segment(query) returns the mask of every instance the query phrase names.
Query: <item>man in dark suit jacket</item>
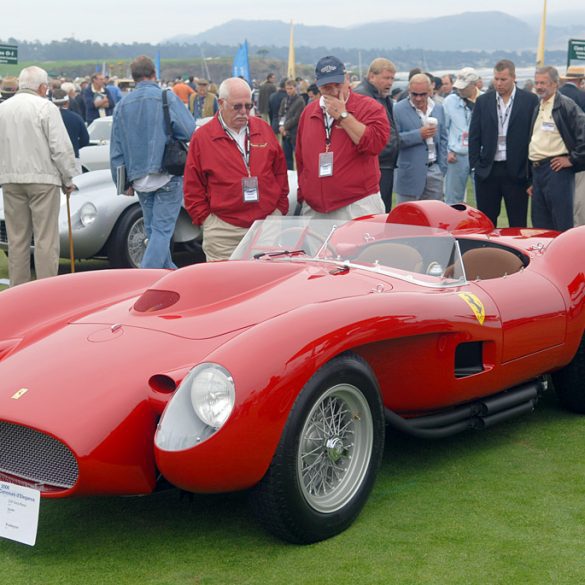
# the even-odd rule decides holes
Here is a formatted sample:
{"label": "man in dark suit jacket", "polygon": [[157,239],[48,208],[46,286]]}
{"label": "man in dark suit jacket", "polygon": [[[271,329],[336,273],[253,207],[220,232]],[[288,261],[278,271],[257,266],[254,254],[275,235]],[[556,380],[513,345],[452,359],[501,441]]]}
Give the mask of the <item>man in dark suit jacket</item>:
{"label": "man in dark suit jacket", "polygon": [[584,89],[585,77],[585,66],[569,66],[565,75],[561,77],[563,84],[559,89],[561,93],[570,98],[585,112],[585,93]]}
{"label": "man in dark suit jacket", "polygon": [[[585,66],[568,66],[565,76],[561,78],[564,83],[559,89],[559,92],[570,98],[585,112]],[[585,171],[575,173],[574,212],[574,227],[585,225]]]}
{"label": "man in dark suit jacket", "polygon": [[531,124],[533,111],[538,106],[538,96],[515,87],[515,66],[510,60],[501,60],[494,67],[494,83],[495,91],[488,92],[477,99],[471,119],[469,135],[469,161],[475,177],[477,206],[496,226],[503,198],[505,203],[510,227],[526,227],[527,223],[528,195],[526,190],[529,183],[528,148],[531,136]]}

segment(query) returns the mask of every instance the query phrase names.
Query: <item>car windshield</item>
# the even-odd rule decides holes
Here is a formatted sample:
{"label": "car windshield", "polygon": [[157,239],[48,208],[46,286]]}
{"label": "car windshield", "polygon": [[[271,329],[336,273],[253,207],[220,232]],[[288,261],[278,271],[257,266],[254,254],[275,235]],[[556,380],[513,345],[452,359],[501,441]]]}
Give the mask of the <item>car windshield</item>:
{"label": "car windshield", "polygon": [[299,217],[271,216],[264,220],[255,222],[232,255],[231,260],[252,260],[279,262],[316,262],[333,264],[345,269],[357,268],[390,276],[429,287],[459,286],[465,282],[459,247],[456,239],[448,232],[435,228],[387,223],[384,216],[375,216],[370,218],[350,221]]}

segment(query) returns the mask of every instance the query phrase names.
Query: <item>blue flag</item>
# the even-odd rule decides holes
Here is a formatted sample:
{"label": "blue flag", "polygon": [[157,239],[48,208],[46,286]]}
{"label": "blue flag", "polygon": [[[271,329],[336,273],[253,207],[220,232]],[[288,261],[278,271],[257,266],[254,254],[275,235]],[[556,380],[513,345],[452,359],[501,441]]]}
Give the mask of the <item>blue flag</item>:
{"label": "blue flag", "polygon": [[160,51],[157,51],[155,57],[155,66],[156,78],[159,82],[161,80],[160,69]]}
{"label": "blue flag", "polygon": [[248,45],[246,39],[243,44],[241,44],[234,58],[233,63],[232,73],[233,77],[242,77],[249,83],[251,82],[249,66],[248,53]]}

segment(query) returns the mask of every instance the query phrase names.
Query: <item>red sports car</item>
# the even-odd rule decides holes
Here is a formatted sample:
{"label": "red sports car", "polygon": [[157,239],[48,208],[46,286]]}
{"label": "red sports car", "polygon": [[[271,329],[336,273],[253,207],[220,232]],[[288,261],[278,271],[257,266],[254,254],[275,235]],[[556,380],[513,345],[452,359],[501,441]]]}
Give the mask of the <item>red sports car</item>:
{"label": "red sports car", "polygon": [[159,270],[117,270],[61,276],[17,287],[0,293],[0,480],[35,488],[48,497],[99,494],[142,494],[154,491],[160,478],[190,492],[217,492],[250,489],[252,505],[264,527],[285,540],[304,544],[331,537],[348,527],[364,507],[381,461],[386,424],[420,437],[434,438],[485,427],[532,411],[550,373],[561,402],[574,411],[585,412],[585,351],[582,341],[585,324],[585,267],[578,251],[585,249],[585,227],[560,234],[531,229],[496,229],[483,214],[464,205],[450,207],[437,201],[401,204],[389,214],[347,222],[275,217],[253,225],[230,261],[192,266],[172,272]]}

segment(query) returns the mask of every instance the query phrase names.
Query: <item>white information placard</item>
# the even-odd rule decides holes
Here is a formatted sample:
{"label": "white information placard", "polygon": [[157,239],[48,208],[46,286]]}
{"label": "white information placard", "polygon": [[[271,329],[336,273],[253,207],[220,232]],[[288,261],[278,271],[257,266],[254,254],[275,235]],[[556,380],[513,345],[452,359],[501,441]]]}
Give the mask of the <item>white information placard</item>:
{"label": "white information placard", "polygon": [[0,537],[9,539],[29,545],[34,546],[37,534],[40,504],[40,491],[2,481],[0,481]]}

